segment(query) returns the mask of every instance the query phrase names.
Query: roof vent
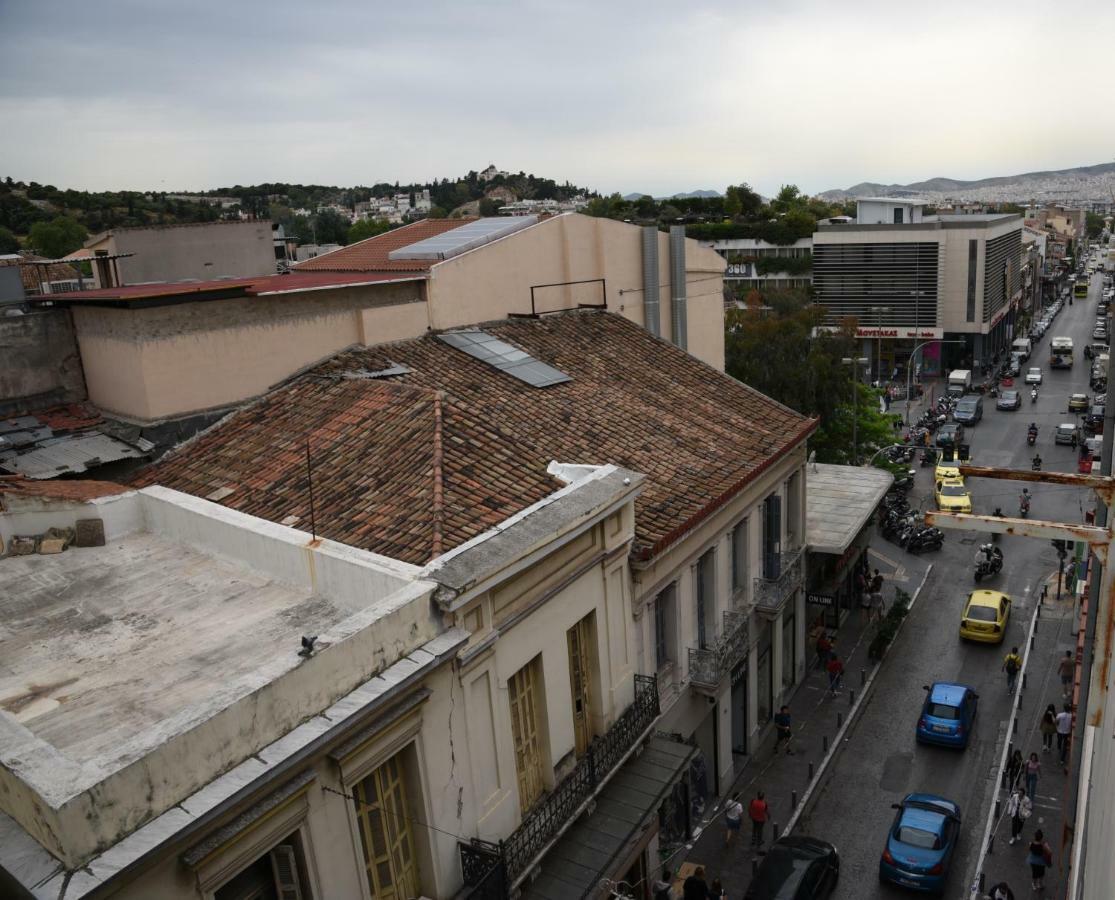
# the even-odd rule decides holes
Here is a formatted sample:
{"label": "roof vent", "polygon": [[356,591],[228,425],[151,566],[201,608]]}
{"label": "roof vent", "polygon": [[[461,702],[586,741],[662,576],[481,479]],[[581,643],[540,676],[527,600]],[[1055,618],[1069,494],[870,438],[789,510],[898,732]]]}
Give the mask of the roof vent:
{"label": "roof vent", "polygon": [[437,334],[439,340],[534,387],[545,387],[573,380],[570,376],[551,366],[537,360],[529,354],[481,330],[468,330]]}
{"label": "roof vent", "polygon": [[482,218],[462,225],[440,234],[392,251],[388,254],[389,260],[421,260],[438,261],[450,258],[521,230],[537,223],[538,216],[519,216],[515,217],[494,217]]}

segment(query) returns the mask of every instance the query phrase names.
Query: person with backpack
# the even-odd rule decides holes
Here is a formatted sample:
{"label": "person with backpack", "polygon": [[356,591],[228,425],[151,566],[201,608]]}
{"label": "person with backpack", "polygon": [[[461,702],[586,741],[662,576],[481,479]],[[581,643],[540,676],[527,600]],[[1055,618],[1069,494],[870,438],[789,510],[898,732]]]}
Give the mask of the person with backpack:
{"label": "person with backpack", "polygon": [[667,867],[662,870],[661,878],[657,879],[652,882],[652,892],[653,900],[676,900],[673,888],[673,872]]}
{"label": "person with backpack", "polygon": [[1025,789],[1020,786],[1012,791],[1008,803],[1007,812],[1011,820],[1011,836],[1008,844],[1013,845],[1021,839],[1021,835],[1025,821],[1032,815],[1032,800],[1028,797]]}
{"label": "person with backpack", "polygon": [[756,796],[749,804],[749,817],[752,823],[752,845],[760,849],[764,843],[763,834],[763,829],[770,816],[770,811],[763,792],[759,791]]}
{"label": "person with backpack", "polygon": [[1041,890],[1044,886],[1045,869],[1053,863],[1051,846],[1045,841],[1042,829],[1037,829],[1034,835],[1034,839],[1029,843],[1027,861],[1031,868],[1032,890]]}
{"label": "person with backpack", "polygon": [[1006,672],[1007,680],[1008,693],[1013,693],[1018,674],[1022,665],[1022,660],[1018,653],[1018,647],[1014,646],[1004,659],[1002,669]]}
{"label": "person with backpack", "polygon": [[743,806],[739,799],[740,795],[738,792],[731,796],[725,807],[725,820],[726,828],[724,845],[726,847],[730,845],[740,830],[741,826],[743,811]]}

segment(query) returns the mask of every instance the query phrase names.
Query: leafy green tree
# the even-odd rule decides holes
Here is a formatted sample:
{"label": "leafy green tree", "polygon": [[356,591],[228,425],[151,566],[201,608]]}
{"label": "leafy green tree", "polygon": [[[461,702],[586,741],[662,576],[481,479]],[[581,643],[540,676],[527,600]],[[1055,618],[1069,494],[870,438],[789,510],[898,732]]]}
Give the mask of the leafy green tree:
{"label": "leafy green tree", "polygon": [[20,249],[20,243],[12,231],[4,227],[0,227],[0,254],[10,254],[17,253]]}
{"label": "leafy green tree", "polygon": [[1099,238],[1103,230],[1104,224],[1103,217],[1096,213],[1088,211],[1086,217],[1085,229],[1087,237],[1091,240],[1095,240]]}
{"label": "leafy green tree", "polygon": [[382,219],[366,219],[357,222],[350,226],[347,233],[347,243],[351,244],[387,232],[391,227],[390,223]]}
{"label": "leafy green tree", "polygon": [[435,219],[442,219],[447,218],[447,213],[445,209],[439,205],[433,205],[428,214],[428,218]]}
{"label": "leafy green tree", "polygon": [[485,217],[498,216],[501,205],[504,205],[502,201],[494,198],[484,197],[479,200],[478,208],[480,216]]}
{"label": "leafy green tree", "polygon": [[59,216],[48,222],[37,222],[31,226],[29,234],[29,245],[38,253],[48,258],[57,259],[81,247],[89,234],[84,226],[69,216]]}
{"label": "leafy green tree", "polygon": [[342,244],[346,243],[350,225],[349,221],[336,210],[329,208],[322,210],[315,215],[313,224],[316,242],[320,244],[335,243]]}

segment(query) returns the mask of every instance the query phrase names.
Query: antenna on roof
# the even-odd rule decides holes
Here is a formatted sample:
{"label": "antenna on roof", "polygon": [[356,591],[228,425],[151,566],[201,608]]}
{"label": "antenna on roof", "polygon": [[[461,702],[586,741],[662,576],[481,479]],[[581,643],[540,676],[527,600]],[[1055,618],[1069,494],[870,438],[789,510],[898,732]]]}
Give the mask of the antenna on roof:
{"label": "antenna on roof", "polygon": [[309,492],[310,514],[310,519],[312,539],[316,541],[316,524],[312,480],[312,470],[309,441],[307,437],[306,444],[306,457],[307,479]]}

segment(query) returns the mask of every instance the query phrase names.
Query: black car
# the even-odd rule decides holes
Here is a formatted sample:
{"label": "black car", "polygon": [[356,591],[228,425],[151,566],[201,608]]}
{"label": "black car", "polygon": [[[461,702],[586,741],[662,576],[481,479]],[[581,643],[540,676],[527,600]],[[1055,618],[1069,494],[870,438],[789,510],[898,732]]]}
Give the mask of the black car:
{"label": "black car", "polygon": [[830,897],[838,881],[840,862],[836,848],[827,842],[807,836],[789,835],[776,841],[762,861],[743,900],[820,900]]}
{"label": "black car", "polygon": [[954,447],[964,439],[964,425],[954,422],[952,423],[946,423],[940,427],[936,435],[936,444],[940,447]]}

